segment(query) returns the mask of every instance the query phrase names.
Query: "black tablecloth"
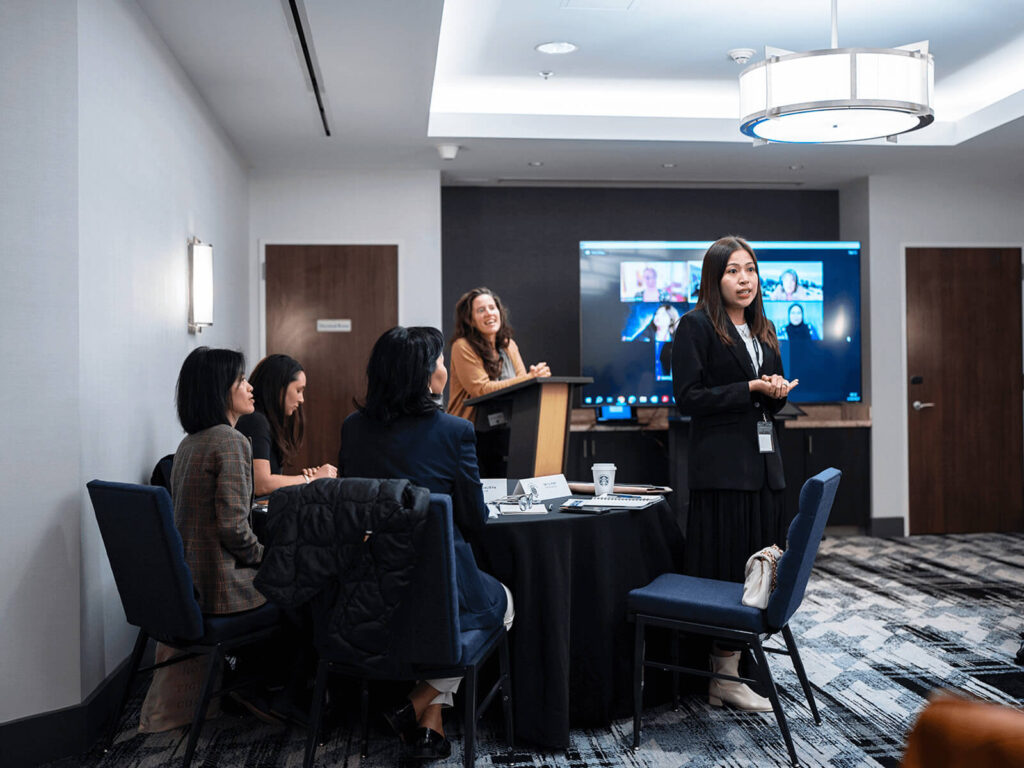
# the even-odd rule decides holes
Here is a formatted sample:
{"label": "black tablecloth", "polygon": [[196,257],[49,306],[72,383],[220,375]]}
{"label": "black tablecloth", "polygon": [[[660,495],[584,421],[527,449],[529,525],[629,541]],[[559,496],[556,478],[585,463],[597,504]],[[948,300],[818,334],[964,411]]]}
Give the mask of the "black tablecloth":
{"label": "black tablecloth", "polygon": [[632,676],[633,626],[625,620],[627,591],[645,585],[661,573],[682,570],[683,537],[671,507],[663,501],[648,509],[592,515],[552,512],[542,515],[510,515],[490,520],[478,542],[480,565],[510,587],[515,601],[515,622],[511,632],[512,676],[516,738],[541,746],[560,748],[569,746],[569,726],[603,725],[632,712]]}

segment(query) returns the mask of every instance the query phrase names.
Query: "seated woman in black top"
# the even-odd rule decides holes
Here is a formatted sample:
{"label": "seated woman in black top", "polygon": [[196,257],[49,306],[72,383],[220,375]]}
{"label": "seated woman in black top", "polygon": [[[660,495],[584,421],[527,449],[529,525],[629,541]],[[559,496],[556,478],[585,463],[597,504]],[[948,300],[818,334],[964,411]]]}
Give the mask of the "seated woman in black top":
{"label": "seated woman in black top", "polygon": [[257,496],[264,496],[283,486],[307,483],[314,479],[338,477],[336,468],[329,464],[303,470],[301,475],[282,475],[282,464],[299,449],[303,440],[304,426],[302,410],[306,380],[305,372],[299,363],[287,355],[273,353],[258,363],[249,379],[255,399],[255,411],[239,419],[235,427],[252,441],[254,491]]}

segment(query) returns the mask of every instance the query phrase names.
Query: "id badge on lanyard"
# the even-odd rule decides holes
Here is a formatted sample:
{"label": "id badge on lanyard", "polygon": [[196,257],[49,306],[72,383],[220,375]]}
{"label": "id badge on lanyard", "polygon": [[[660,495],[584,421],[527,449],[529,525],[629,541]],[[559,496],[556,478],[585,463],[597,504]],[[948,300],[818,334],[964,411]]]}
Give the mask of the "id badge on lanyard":
{"label": "id badge on lanyard", "polygon": [[763,420],[757,422],[757,434],[759,450],[762,454],[775,452],[773,436],[773,427],[771,422],[767,420],[767,417],[763,415]]}

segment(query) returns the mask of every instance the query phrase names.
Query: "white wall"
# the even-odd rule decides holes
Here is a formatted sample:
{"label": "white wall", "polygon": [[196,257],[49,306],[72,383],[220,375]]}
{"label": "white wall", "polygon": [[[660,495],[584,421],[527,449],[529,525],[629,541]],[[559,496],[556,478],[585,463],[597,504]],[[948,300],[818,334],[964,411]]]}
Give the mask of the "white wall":
{"label": "white wall", "polygon": [[981,246],[990,245],[1024,245],[1024,180],[1018,175],[1015,181],[1006,171],[968,179],[963,174],[935,172],[913,176],[872,176],[868,181],[870,235],[868,243],[870,282],[872,445],[872,517],[902,517],[906,522],[909,514],[909,486],[906,382],[904,248],[919,245]]}
{"label": "white wall", "polygon": [[77,200],[76,1],[11,0],[0,3],[0,189],[0,318],[4,371],[0,379],[0,489],[0,691],[0,722],[79,701],[79,465]]}
{"label": "white wall", "polygon": [[[79,389],[81,400],[81,481],[97,478],[146,483],[158,457],[174,451],[183,434],[174,412],[174,387],[180,364],[190,350],[200,344],[244,349],[249,337],[249,297],[246,290],[248,234],[248,177],[241,159],[180,67],[133,0],[92,0],[79,4]],[[88,695],[130,651],[135,631],[127,626],[87,497],[82,494],[82,696]],[[194,235],[215,246],[215,315],[213,327],[196,336],[187,332],[187,239]]]}
{"label": "white wall", "polygon": [[442,322],[441,287],[440,176],[438,171],[411,171],[313,175],[254,175],[250,187],[251,315],[250,349],[260,349],[260,298],[264,294],[259,269],[265,243],[398,244],[399,323],[403,325],[429,325],[440,327]]}
{"label": "white wall", "polygon": [[[133,0],[5,0],[0,5],[0,227],[0,315],[6,371],[0,380],[2,445],[0,457],[0,723],[80,703],[129,652],[134,633],[127,627],[83,483],[95,477],[133,482],[147,480],[155,460],[174,450],[182,434],[173,407],[174,384],[182,358],[198,343],[243,348],[249,339],[247,171],[229,141]],[[198,338],[187,334],[187,238],[194,234],[215,245],[215,327]]]}

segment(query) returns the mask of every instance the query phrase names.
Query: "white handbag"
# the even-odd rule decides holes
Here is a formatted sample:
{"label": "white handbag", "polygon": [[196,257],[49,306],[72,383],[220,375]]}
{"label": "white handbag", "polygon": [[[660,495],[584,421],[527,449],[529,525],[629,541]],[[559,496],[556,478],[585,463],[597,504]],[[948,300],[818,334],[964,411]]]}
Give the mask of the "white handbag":
{"label": "white handbag", "polygon": [[766,607],[771,593],[776,585],[776,572],[778,560],[782,557],[783,552],[778,546],[773,544],[751,555],[745,566],[744,590],[742,600],[743,605],[762,609]]}

